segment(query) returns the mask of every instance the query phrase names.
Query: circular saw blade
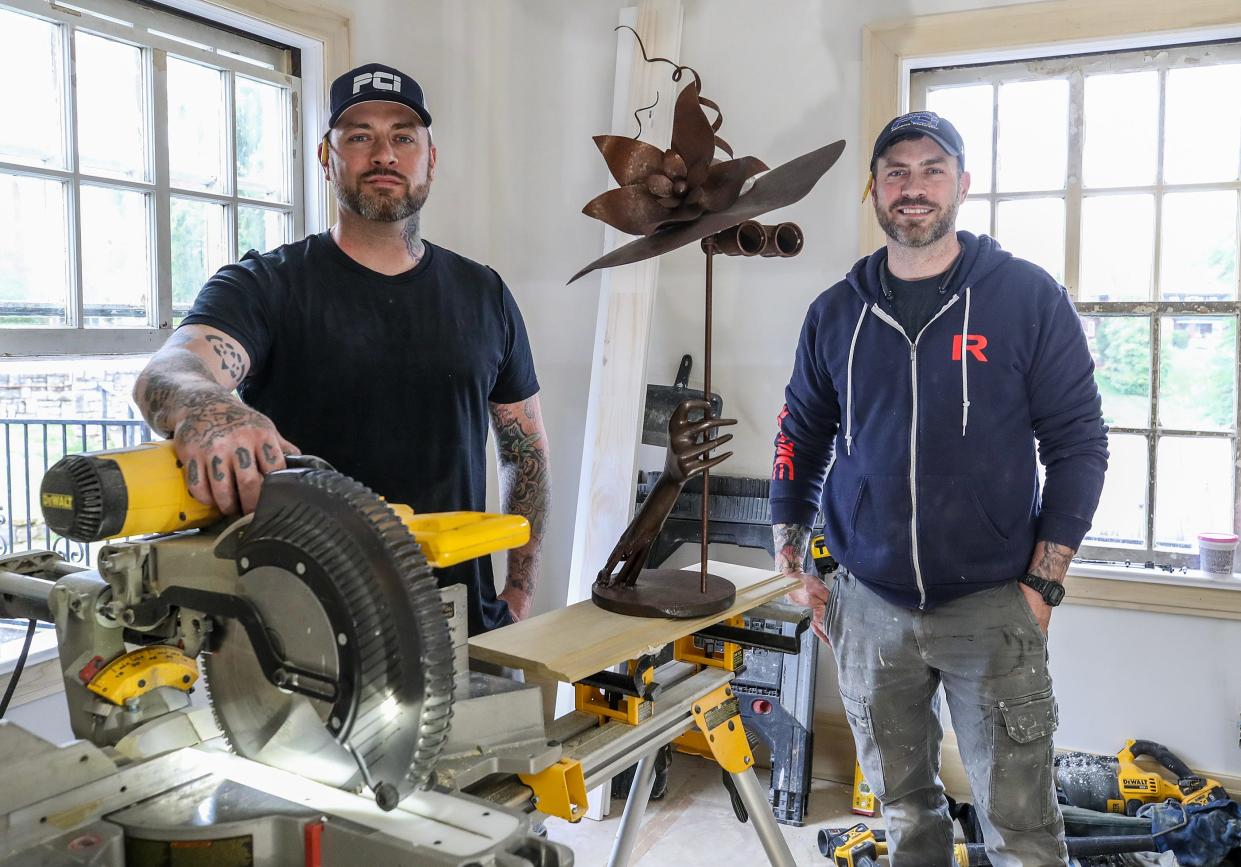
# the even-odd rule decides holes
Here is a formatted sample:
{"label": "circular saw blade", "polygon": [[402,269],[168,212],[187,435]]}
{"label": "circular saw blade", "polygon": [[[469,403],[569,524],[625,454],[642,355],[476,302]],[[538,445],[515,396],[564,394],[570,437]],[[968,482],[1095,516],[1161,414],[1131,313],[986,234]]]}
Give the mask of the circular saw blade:
{"label": "circular saw blade", "polygon": [[230,745],[238,754],[331,785],[356,789],[364,780],[351,746],[375,783],[392,783],[402,796],[428,784],[448,732],[453,688],[453,651],[435,579],[411,533],[381,498],[350,478],[328,470],[285,470],[267,476],[255,515],[236,551],[241,592],[262,617],[274,647],[286,662],[337,682],[335,701],[314,698],[277,687],[265,675],[244,628],[234,620],[220,622],[204,666],[213,712]]}

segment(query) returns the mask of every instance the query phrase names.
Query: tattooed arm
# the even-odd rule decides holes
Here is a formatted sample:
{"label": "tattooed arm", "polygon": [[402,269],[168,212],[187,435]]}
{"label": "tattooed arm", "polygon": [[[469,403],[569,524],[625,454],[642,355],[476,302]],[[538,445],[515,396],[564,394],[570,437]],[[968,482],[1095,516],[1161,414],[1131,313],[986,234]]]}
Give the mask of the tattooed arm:
{"label": "tattooed arm", "polygon": [[509,551],[506,586],[499,596],[507,602],[514,620],[522,620],[529,616],[538,579],[540,554],[550,503],[549,451],[538,394],[524,401],[510,404],[490,403],[490,410],[497,446],[502,509],[506,513],[522,515],[529,520],[531,529],[530,541],[524,546]]}
{"label": "tattooed arm", "polygon": [[828,642],[824,617],[830,594],[826,586],[818,576],[806,573],[803,569],[811,535],[811,527],[797,524],[776,524],[772,526],[776,567],[785,575],[799,578],[802,583],[801,587],[787,593],[791,603],[812,609],[811,628],[822,641]]}
{"label": "tattooed arm", "polygon": [[266,416],[244,405],[232,393],[248,374],[250,361],[246,351],[228,334],[205,325],[186,325],[176,331],[150,361],[134,385],[134,400],[153,429],[173,439],[177,454],[185,469],[187,485],[194,498],[206,504],[215,504],[223,513],[252,512],[256,504],[263,474],[285,467],[284,453],[298,453],[297,448],[285,440]]}
{"label": "tattooed arm", "polygon": [[[1031,574],[1060,583],[1064,581],[1070,563],[1076,551],[1064,545],[1040,540],[1036,545],[1027,571]],[[1045,603],[1039,593],[1025,584],[1018,584],[1045,635],[1048,631],[1052,608]]]}

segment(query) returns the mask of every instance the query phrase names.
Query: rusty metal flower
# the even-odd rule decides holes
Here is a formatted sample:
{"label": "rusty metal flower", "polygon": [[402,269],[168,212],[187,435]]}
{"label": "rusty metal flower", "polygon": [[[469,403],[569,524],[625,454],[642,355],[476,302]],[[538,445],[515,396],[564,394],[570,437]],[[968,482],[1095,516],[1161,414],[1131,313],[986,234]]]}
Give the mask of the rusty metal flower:
{"label": "rusty metal flower", "polygon": [[[593,137],[619,187],[599,195],[585,206],[582,212],[631,235],[649,235],[670,225],[692,221],[706,213],[721,211],[736,202],[747,179],[768,169],[762,161],[750,156],[721,161],[714,158],[717,148],[732,157],[732,150],[716,133],[723,121],[716,104],[700,96],[700,82],[697,77],[680,92],[674,111],[671,146],[666,152],[639,139],[607,134]],[[714,123],[709,121],[702,107],[707,106],[718,113]]]}

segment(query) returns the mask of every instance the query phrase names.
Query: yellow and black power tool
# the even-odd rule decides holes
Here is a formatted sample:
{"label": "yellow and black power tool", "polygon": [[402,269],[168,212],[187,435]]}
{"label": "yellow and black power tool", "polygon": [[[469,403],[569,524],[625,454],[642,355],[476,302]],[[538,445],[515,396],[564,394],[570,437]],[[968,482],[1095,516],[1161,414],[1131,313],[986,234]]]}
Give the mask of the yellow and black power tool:
{"label": "yellow and black power tool", "polygon": [[[88,543],[124,537],[163,534],[209,526],[224,517],[215,507],[202,504],[188,492],[184,471],[170,440],[126,448],[66,456],[45,472],[39,500],[50,530],[73,541]],[[429,564],[434,567],[448,567],[491,551],[525,544],[529,536],[529,522],[522,516],[463,511],[417,514],[407,505],[388,504],[418,541]],[[290,468],[331,469],[327,462],[312,456],[289,456],[285,458]]]}
{"label": "yellow and black power tool", "polygon": [[[884,831],[858,824],[848,828],[821,830],[818,835],[818,845],[821,853],[835,867],[878,867],[890,852]],[[1068,837],[1065,842],[1070,858],[1079,859],[1135,853],[1152,853],[1160,851],[1152,836],[1128,834],[1121,836],[1102,836]],[[954,867],[989,867],[992,863],[982,842],[956,842],[952,843],[952,855]]]}
{"label": "yellow and black power tool", "polygon": [[812,537],[810,545],[811,555],[815,566],[821,578],[827,579],[838,569],[839,564],[827,548],[824,535],[820,533]]}
{"label": "yellow and black power tool", "polygon": [[[1115,756],[1076,752],[1065,753],[1057,756],[1055,762],[1057,784],[1069,804],[1101,812],[1134,815],[1142,805],[1173,799],[1185,804],[1200,804],[1219,799],[1227,800],[1229,795],[1219,782],[1194,773],[1186,763],[1161,744],[1151,741],[1130,739]],[[1137,764],[1136,759],[1145,755],[1177,777],[1174,783],[1160,773],[1146,770]]]}

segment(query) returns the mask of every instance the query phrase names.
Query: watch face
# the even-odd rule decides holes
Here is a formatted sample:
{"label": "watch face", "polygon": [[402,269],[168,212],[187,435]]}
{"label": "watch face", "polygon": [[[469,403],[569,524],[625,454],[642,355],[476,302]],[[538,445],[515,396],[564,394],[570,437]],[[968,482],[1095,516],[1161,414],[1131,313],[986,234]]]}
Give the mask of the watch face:
{"label": "watch face", "polygon": [[1063,585],[1057,582],[1052,582],[1048,581],[1048,586],[1044,592],[1044,598],[1048,605],[1053,606],[1057,606],[1062,601],[1065,591]]}

